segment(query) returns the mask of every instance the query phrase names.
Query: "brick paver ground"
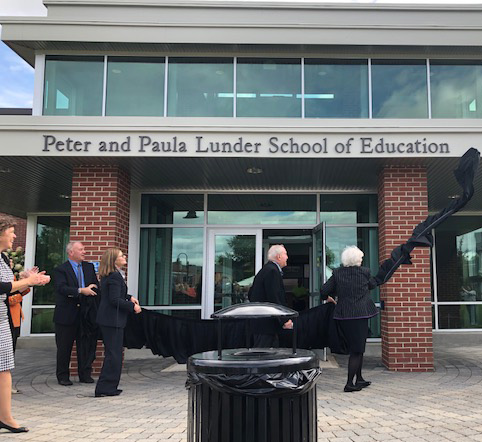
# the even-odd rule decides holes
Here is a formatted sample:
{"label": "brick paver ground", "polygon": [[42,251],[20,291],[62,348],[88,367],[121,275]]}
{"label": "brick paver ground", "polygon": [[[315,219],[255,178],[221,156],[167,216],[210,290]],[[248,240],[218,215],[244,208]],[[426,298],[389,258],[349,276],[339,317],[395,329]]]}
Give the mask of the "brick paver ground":
{"label": "brick paver ground", "polygon": [[[372,386],[358,393],[342,393],[346,372],[346,357],[336,357],[339,367],[334,363],[326,364],[318,385],[318,415],[319,441],[437,441],[482,441],[482,347],[435,348],[436,370],[430,373],[397,373],[388,371],[380,364],[379,345],[372,344],[365,361],[365,377],[373,382]],[[15,418],[32,429],[27,434],[13,435],[0,430],[0,442],[13,440],[66,442],[71,441],[168,441],[173,442],[186,440],[187,393],[184,386],[186,378],[185,367],[176,365],[173,360],[154,357],[145,350],[128,350],[121,382],[124,394],[111,398],[93,398],[94,386],[74,382],[73,387],[63,387],[57,384],[55,376],[55,352],[53,341],[36,348],[20,348],[17,352],[17,367],[14,372],[14,383],[21,393],[14,396],[13,405]]]}

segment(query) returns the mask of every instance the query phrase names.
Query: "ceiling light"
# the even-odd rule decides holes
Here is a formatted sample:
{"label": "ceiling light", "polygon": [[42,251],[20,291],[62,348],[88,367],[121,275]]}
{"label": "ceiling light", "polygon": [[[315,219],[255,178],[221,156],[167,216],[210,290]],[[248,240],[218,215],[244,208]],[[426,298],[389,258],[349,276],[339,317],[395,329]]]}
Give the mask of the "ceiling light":
{"label": "ceiling light", "polygon": [[9,173],[12,171],[8,168],[4,167],[0,167],[0,173]]}
{"label": "ceiling light", "polygon": [[264,171],[260,168],[256,167],[248,167],[250,168],[246,169],[246,172],[250,174],[260,174]]}
{"label": "ceiling light", "polygon": [[449,194],[448,199],[456,199],[460,198],[460,195],[456,194],[452,195],[450,195]]}
{"label": "ceiling light", "polygon": [[63,199],[71,199],[71,196],[69,195],[63,194],[59,194],[59,197]]}

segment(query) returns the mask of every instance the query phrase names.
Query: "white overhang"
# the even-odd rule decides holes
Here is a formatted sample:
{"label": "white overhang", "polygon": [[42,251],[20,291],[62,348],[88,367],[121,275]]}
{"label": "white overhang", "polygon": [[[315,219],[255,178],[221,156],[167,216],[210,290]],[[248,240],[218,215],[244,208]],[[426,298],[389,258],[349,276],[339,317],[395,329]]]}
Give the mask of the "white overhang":
{"label": "white overhang", "polygon": [[392,5],[304,3],[300,2],[181,1],[134,1],[44,0],[48,10],[48,17],[1,17],[3,40],[32,63],[34,50],[53,50],[118,51],[126,48],[125,44],[143,45],[145,51],[164,49],[158,45],[287,45],[304,47],[319,46],[347,46],[364,47],[410,46],[414,48],[447,48],[455,46],[480,50],[482,39],[482,6],[466,5]]}

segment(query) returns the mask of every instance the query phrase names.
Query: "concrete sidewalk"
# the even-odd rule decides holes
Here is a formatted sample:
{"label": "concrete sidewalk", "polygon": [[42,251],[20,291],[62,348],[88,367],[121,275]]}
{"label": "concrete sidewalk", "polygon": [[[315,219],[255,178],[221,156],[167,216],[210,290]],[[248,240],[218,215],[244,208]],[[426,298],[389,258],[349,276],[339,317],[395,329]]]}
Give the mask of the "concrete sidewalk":
{"label": "concrete sidewalk", "polygon": [[[186,441],[187,392],[184,386],[186,380],[185,367],[175,364],[173,360],[152,356],[148,350],[127,350],[120,388],[125,390],[119,397],[93,398],[94,386],[76,383],[71,387],[63,387],[57,384],[55,376],[55,347],[52,338],[21,340],[16,359],[17,367],[14,371],[14,384],[22,393],[13,396],[14,415],[20,424],[30,426],[30,433],[15,435],[0,430],[0,441],[21,440],[66,442],[71,441],[127,440],[132,441]],[[345,382],[347,358],[338,356],[326,363],[318,385],[318,421],[320,441],[445,441],[482,441],[482,346],[459,347],[435,346],[436,370],[431,373],[396,373],[387,371],[380,363],[380,344],[370,344],[365,359],[365,378],[373,382],[372,386],[358,393],[342,393]]]}

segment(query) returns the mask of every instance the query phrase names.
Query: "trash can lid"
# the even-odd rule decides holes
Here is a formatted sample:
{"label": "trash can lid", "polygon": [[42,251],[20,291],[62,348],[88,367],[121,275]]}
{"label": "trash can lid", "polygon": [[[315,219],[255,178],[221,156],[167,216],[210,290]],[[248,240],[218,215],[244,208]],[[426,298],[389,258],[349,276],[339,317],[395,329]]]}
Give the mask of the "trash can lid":
{"label": "trash can lid", "polygon": [[211,317],[215,319],[240,319],[263,318],[270,318],[274,317],[279,318],[284,318],[288,319],[298,317],[299,313],[296,311],[282,305],[272,303],[251,302],[247,303],[231,305],[212,314]]}

